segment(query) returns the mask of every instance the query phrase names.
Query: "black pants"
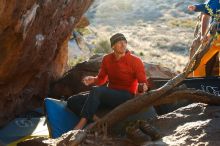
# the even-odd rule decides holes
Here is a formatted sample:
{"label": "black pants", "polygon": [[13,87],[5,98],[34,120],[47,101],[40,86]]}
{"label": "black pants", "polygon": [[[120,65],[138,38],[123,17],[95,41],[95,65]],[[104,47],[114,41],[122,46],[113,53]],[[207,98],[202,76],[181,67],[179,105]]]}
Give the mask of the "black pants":
{"label": "black pants", "polygon": [[88,119],[90,121],[92,121],[93,116],[97,111],[100,106],[113,108],[130,99],[134,96],[127,91],[123,90],[117,90],[111,89],[105,86],[100,86],[98,87],[93,87],[91,91],[88,93],[80,94],[69,97],[67,101],[67,106],[74,112],[81,117]]}

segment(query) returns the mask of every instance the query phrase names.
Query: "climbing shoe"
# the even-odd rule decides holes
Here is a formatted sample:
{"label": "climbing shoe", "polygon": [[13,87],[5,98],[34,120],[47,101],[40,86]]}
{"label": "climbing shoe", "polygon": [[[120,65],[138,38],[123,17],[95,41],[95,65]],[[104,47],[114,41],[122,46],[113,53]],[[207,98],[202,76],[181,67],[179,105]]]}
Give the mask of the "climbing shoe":
{"label": "climbing shoe", "polygon": [[151,140],[150,136],[145,134],[146,133],[143,133],[141,129],[135,126],[130,126],[126,128],[126,136],[136,144],[140,144],[139,145],[144,143],[148,141],[152,141]]}
{"label": "climbing shoe", "polygon": [[142,131],[144,133],[150,136],[153,141],[160,139],[162,137],[157,129],[153,126],[149,124],[149,122],[143,120],[139,120],[141,121],[138,121],[139,125],[139,127]]}

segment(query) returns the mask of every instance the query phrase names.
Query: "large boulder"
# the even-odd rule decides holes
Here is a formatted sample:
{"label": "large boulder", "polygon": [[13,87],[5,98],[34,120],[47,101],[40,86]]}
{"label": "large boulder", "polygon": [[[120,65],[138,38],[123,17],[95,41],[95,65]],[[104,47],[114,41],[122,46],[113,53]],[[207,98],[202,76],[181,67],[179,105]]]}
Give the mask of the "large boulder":
{"label": "large boulder", "polygon": [[220,138],[219,140],[220,134],[220,106],[212,106],[205,104],[199,103],[195,103],[189,105],[185,107],[180,108],[170,113],[160,116],[156,119],[151,122],[158,128],[159,128],[163,136],[164,136],[161,141],[156,142],[155,144],[169,145],[176,146],[176,145],[180,146],[193,145],[203,145],[216,146],[220,145]]}
{"label": "large boulder", "polygon": [[144,63],[145,67],[145,70],[148,77],[153,79],[157,78],[157,79],[161,78],[159,79],[170,79],[175,76],[176,76],[176,73],[170,70],[169,68],[163,67],[161,65],[149,63]]}
{"label": "large boulder", "polygon": [[61,1],[39,0],[0,0],[0,69],[0,126],[18,114],[35,106],[33,100],[41,100],[46,96],[48,89],[48,85],[51,80],[61,77],[64,72],[64,69],[66,65],[68,53],[67,50],[67,43],[73,29],[80,19],[83,14],[89,7],[93,0],[65,0]]}
{"label": "large boulder", "polygon": [[101,64],[102,56],[95,56],[91,58],[90,59],[90,60],[78,64],[65,73],[64,76],[55,81],[56,82],[51,83],[49,91],[49,96],[52,97],[60,99],[62,96],[67,97],[81,92],[90,90],[92,88],[88,86],[85,86],[82,82],[83,77],[87,76],[88,75],[93,75],[93,76],[97,75]]}

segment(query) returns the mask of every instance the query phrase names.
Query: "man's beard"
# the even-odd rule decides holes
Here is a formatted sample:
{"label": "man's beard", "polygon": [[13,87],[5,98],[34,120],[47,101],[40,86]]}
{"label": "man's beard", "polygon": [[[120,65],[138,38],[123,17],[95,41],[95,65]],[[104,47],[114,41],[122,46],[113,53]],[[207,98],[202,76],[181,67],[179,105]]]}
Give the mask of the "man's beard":
{"label": "man's beard", "polygon": [[119,50],[117,53],[122,55],[123,54],[126,52],[126,48],[124,48],[122,52],[122,50]]}

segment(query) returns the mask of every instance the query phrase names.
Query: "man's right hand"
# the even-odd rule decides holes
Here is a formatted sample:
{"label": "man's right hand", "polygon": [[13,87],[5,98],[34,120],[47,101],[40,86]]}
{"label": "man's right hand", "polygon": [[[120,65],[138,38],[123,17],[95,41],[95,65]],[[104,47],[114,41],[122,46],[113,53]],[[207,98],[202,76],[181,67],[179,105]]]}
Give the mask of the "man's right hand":
{"label": "man's right hand", "polygon": [[83,78],[82,81],[86,86],[88,86],[94,83],[95,83],[96,77],[91,76],[87,76]]}
{"label": "man's right hand", "polygon": [[139,83],[138,86],[138,94],[143,94],[143,93],[148,91],[149,89],[146,83]]}
{"label": "man's right hand", "polygon": [[193,11],[197,8],[193,5],[189,5],[188,8],[189,11]]}
{"label": "man's right hand", "polygon": [[201,42],[206,44],[208,41],[210,37],[209,35],[203,35],[205,36],[201,36],[200,40]]}

